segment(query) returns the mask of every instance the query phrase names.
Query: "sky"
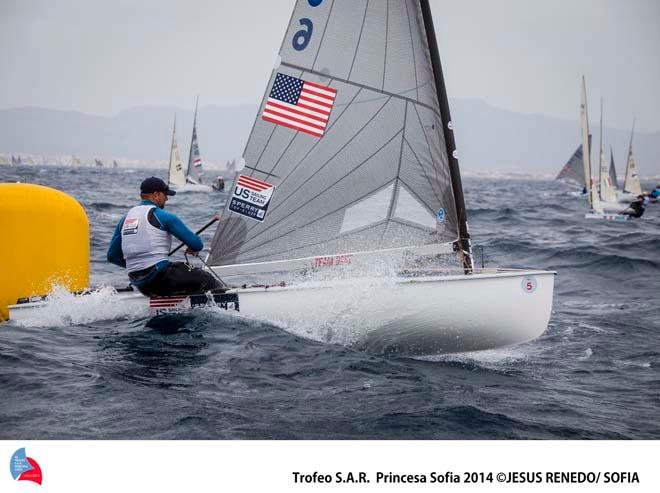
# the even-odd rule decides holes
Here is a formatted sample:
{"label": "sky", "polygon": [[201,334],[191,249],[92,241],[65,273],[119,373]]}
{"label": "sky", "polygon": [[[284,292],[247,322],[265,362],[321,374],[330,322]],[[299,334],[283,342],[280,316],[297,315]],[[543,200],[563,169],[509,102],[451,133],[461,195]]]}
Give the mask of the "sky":
{"label": "sky", "polygon": [[[0,109],[33,106],[111,116],[132,106],[159,105],[193,108],[195,96],[200,94],[200,105],[258,104],[263,94],[293,8],[294,0],[0,0]],[[604,100],[606,126],[629,130],[634,116],[638,131],[660,132],[660,0],[460,0],[430,0],[449,97],[479,99],[491,105],[516,112],[578,120],[580,76],[586,76],[591,119],[595,121],[601,96]]]}

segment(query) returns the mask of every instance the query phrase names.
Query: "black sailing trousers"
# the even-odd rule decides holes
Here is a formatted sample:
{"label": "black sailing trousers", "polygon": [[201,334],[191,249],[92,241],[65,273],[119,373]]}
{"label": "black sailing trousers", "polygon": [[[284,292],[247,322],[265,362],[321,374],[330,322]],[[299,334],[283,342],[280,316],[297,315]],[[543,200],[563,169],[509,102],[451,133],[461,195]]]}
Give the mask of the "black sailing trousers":
{"label": "black sailing trousers", "polygon": [[210,273],[197,267],[191,266],[183,262],[173,262],[156,274],[155,278],[151,281],[144,285],[136,286],[141,293],[147,296],[163,296],[196,294],[204,293],[208,291],[224,291],[222,284]]}

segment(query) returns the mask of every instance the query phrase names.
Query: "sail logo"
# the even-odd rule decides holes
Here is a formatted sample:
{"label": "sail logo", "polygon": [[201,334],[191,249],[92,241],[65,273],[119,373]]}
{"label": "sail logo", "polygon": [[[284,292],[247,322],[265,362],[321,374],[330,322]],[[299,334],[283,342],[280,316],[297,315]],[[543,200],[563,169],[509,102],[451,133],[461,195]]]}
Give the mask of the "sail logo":
{"label": "sail logo", "polygon": [[229,210],[236,213],[261,222],[264,220],[274,189],[272,184],[250,177],[244,175],[240,175],[233,192],[231,201],[229,205]]}
{"label": "sail logo", "polygon": [[25,448],[19,448],[12,456],[10,462],[10,472],[14,480],[19,481],[30,481],[40,485],[42,484],[43,476],[41,469],[36,460],[30,457],[27,457]]}

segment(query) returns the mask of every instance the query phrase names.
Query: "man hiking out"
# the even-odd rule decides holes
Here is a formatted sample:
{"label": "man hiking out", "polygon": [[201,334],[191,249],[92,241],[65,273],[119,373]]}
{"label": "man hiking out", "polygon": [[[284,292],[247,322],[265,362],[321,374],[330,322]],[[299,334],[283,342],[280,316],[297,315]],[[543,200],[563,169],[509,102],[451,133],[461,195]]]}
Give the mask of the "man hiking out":
{"label": "man hiking out", "polygon": [[140,188],[142,201],[125,215],[116,226],[107,254],[107,260],[116,265],[126,268],[132,285],[146,296],[163,296],[202,293],[209,291],[224,292],[221,282],[210,273],[182,262],[170,262],[167,255],[171,249],[173,236],[186,245],[186,254],[197,256],[203,248],[203,241],[196,235],[175,215],[164,210],[168,197],[176,195],[163,180],[151,176],[142,182]]}

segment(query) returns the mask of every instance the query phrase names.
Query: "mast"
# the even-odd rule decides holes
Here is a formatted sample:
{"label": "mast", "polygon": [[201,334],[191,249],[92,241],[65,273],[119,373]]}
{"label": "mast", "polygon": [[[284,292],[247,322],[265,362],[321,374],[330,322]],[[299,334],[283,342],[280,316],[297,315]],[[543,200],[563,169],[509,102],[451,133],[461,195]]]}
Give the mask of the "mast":
{"label": "mast", "polygon": [[443,132],[448,160],[452,189],[458,221],[458,238],[455,244],[461,255],[465,272],[468,273],[472,271],[473,267],[470,237],[467,222],[467,217],[459,166],[457,158],[455,139],[453,133],[448,100],[439,54],[429,1],[425,0],[420,0],[421,8],[434,76],[441,115]]}
{"label": "mast", "polygon": [[199,96],[197,96],[196,99],[193,127],[189,152],[189,157],[188,164],[186,172],[186,182],[190,174],[191,168],[193,164],[193,146],[195,138],[196,130],[196,122]]}
{"label": "mast", "polygon": [[605,201],[603,186],[603,171],[604,159],[602,143],[603,125],[603,100],[601,96],[600,103],[600,121],[599,144],[599,196],[601,201]]}
{"label": "mast", "polygon": [[[171,176],[172,166],[171,166],[174,147],[172,144],[171,144],[170,149],[170,155],[168,163],[168,184],[171,183]],[[176,112],[175,114],[173,127],[172,138],[171,142],[174,142],[176,127]]]}
{"label": "mast", "polygon": [[588,113],[585,79],[584,75],[582,76],[581,95],[581,106],[580,106],[582,134],[583,152],[583,164],[585,180],[585,186],[588,191],[588,197],[589,205],[593,208],[594,199],[593,188],[593,181],[591,175],[590,148]]}

